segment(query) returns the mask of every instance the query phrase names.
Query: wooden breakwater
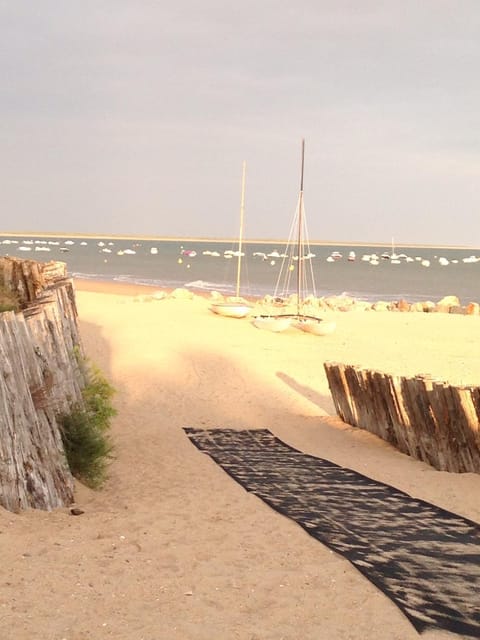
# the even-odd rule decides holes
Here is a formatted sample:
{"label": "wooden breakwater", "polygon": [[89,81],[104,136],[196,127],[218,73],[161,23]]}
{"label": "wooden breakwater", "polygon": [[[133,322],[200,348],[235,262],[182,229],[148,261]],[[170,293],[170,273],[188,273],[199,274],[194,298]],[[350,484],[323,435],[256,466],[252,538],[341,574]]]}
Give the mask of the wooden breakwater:
{"label": "wooden breakwater", "polygon": [[39,263],[11,258],[0,258],[0,284],[17,294],[21,308],[20,312],[7,311],[0,314],[0,505],[14,512],[28,508],[51,509],[72,504],[74,483],[65,456],[58,419],[60,413],[68,413],[72,405],[82,400],[81,391],[85,383],[77,356],[81,349],[73,284],[67,276],[64,263]]}
{"label": "wooden breakwater", "polygon": [[340,418],[348,424],[368,430],[386,440],[402,452],[428,463],[437,469],[452,472],[471,472],[480,473],[480,387],[466,386],[454,386],[425,375],[410,377],[396,376],[355,366],[327,361],[324,366],[336,410]]}

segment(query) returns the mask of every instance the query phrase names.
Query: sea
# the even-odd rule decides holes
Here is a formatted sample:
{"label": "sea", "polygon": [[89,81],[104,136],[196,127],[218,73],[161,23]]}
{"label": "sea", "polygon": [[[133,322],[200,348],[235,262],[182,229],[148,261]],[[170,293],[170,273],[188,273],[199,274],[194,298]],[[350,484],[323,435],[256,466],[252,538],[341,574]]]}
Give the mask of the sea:
{"label": "sea", "polygon": [[[240,294],[246,297],[257,298],[275,294],[279,273],[287,251],[282,242],[263,241],[243,242],[240,262],[236,243],[232,241],[181,239],[57,236],[59,235],[0,235],[0,254],[44,262],[53,260],[66,262],[68,274],[78,278],[153,286],[161,289],[186,288],[198,293],[217,291],[226,295],[234,295],[240,265]],[[456,295],[462,304],[480,301],[480,249],[433,247],[413,247],[348,244],[309,244],[308,268],[314,276],[315,288],[304,293],[317,296],[347,296],[371,302],[382,300],[437,301],[446,295]],[[290,286],[292,294],[295,290],[294,276]]]}

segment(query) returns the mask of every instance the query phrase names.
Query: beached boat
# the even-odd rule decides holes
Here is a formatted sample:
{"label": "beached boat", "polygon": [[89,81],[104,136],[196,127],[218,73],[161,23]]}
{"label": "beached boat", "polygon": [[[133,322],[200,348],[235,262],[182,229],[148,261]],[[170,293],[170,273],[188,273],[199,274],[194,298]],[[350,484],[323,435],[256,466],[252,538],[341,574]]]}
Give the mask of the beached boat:
{"label": "beached boat", "polygon": [[[335,323],[326,321],[316,315],[316,309],[311,306],[312,298],[316,299],[315,283],[312,260],[314,254],[310,251],[304,206],[304,167],[305,141],[302,139],[301,156],[301,169],[300,188],[297,206],[286,249],[285,255],[277,282],[274,299],[277,305],[279,300],[284,300],[283,313],[274,312],[256,316],[253,321],[255,327],[272,331],[282,331],[290,327],[294,327],[303,331],[317,335],[326,335],[333,332],[336,327]],[[288,300],[291,276],[296,271],[296,295]],[[308,303],[306,297],[309,293],[309,299]]]}
{"label": "beached boat", "polygon": [[209,309],[216,314],[223,316],[235,318],[245,318],[252,311],[252,305],[243,299],[240,295],[241,265],[244,254],[242,250],[244,217],[245,195],[246,163],[243,161],[242,174],[241,203],[240,206],[240,223],[238,247],[236,251],[229,252],[225,257],[233,258],[233,256],[237,256],[237,271],[235,296],[229,297],[228,299],[212,303]]}

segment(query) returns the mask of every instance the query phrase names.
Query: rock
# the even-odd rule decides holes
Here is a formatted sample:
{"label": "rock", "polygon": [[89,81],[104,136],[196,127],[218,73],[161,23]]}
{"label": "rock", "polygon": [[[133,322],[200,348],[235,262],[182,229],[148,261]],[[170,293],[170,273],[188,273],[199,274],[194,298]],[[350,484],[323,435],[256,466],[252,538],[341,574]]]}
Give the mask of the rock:
{"label": "rock", "polygon": [[308,295],[304,300],[304,304],[311,306],[318,306],[318,303],[317,298],[316,298],[312,295]]}
{"label": "rock", "polygon": [[457,296],[450,295],[444,297],[440,300],[437,303],[437,307],[447,307],[449,308],[455,306],[460,306],[460,302]]}
{"label": "rock", "polygon": [[424,307],[424,303],[420,302],[415,302],[417,303],[412,303],[410,306],[410,311],[413,312],[423,312],[425,311]]}
{"label": "rock", "polygon": [[324,298],[324,302],[328,308],[335,310],[346,310],[354,307],[355,301],[354,299],[348,296],[328,296],[330,297]]}
{"label": "rock", "polygon": [[76,508],[71,508],[70,510],[70,514],[76,516],[78,516],[84,514],[84,512],[82,509]]}
{"label": "rock", "polygon": [[449,309],[449,313],[454,314],[465,314],[465,310],[462,306],[458,305],[460,306],[451,306]]}
{"label": "rock", "polygon": [[449,313],[450,309],[450,306],[448,305],[438,303],[438,304],[435,305],[435,312],[440,313]]}
{"label": "rock", "polygon": [[375,302],[372,306],[373,311],[383,311],[381,312],[389,311],[391,307],[390,308],[390,303],[383,301],[377,301],[379,302]]}
{"label": "rock", "polygon": [[193,299],[194,295],[191,291],[184,288],[178,288],[173,290],[169,297],[171,297],[175,299]]}
{"label": "rock", "polygon": [[406,312],[410,311],[411,305],[406,300],[402,299],[396,303],[396,309],[401,312]]}
{"label": "rock", "polygon": [[480,305],[477,303],[472,302],[467,305],[465,312],[468,315],[480,315]]}
{"label": "rock", "polygon": [[431,301],[426,301],[422,303],[423,305],[423,311],[427,313],[429,312],[433,312],[435,309],[435,303],[434,303]]}
{"label": "rock", "polygon": [[351,308],[351,310],[360,311],[367,311],[371,310],[372,306],[370,302],[363,301],[359,300],[361,301],[356,301],[354,305]]}

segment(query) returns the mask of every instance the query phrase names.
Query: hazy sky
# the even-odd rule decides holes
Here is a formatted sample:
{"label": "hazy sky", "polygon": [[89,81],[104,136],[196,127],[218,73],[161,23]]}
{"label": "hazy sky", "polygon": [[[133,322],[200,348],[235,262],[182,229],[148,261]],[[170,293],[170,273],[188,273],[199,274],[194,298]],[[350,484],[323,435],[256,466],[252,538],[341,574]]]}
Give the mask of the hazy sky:
{"label": "hazy sky", "polygon": [[238,3],[227,0],[0,0],[1,43],[1,231],[21,230],[171,236],[233,237],[238,231],[242,160],[247,162],[245,235],[250,238],[280,238],[287,237],[298,197],[301,137],[306,138],[305,203],[311,240],[404,242],[480,245],[480,2],[476,0],[244,0]]}

